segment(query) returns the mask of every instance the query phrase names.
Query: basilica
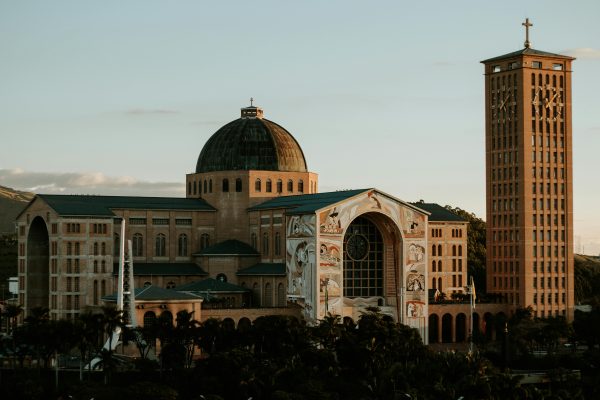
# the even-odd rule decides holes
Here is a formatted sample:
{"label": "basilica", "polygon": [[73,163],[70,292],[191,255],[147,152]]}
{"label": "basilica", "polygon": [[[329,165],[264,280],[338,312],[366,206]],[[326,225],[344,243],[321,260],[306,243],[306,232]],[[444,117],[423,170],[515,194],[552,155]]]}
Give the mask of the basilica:
{"label": "basilica", "polygon": [[466,286],[466,221],[435,204],[406,202],[374,188],[319,193],[317,173],[309,172],[302,148],[289,131],[264,117],[262,109],[253,105],[241,109],[241,117],[221,127],[206,143],[198,156],[195,172],[186,175],[186,198],[171,198],[38,194],[18,217],[20,301],[26,310],[41,306],[49,309],[52,318],[73,318],[86,307],[97,307],[114,300],[121,239],[130,242],[138,320],[148,322],[158,314],[183,309],[193,310],[204,319],[214,317],[239,319],[276,314],[297,315],[312,323],[331,313],[356,319],[368,306],[377,306],[385,313],[420,331],[422,337],[427,341],[428,295],[433,291],[458,292]]}

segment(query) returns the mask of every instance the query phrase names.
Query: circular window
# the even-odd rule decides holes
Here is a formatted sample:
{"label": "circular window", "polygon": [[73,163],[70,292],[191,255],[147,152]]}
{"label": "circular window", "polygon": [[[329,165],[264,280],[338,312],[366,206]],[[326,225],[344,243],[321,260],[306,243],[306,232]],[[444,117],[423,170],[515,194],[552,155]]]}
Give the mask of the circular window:
{"label": "circular window", "polygon": [[368,240],[364,235],[360,234],[352,234],[347,241],[347,252],[348,256],[354,260],[361,260],[365,258],[368,253],[369,249],[369,244]]}
{"label": "circular window", "polygon": [[221,282],[227,282],[227,276],[225,274],[221,273],[217,275],[216,279]]}

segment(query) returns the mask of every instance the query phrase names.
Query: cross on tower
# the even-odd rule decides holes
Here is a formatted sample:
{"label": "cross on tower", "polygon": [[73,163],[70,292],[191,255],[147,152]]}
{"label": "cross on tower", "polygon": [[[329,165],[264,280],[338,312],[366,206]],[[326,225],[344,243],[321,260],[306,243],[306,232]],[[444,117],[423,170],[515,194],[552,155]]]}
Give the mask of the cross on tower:
{"label": "cross on tower", "polygon": [[524,45],[526,48],[530,48],[531,44],[529,40],[529,27],[533,26],[533,24],[529,22],[529,20],[527,17],[526,20],[523,24],[522,22],[522,26],[524,26],[526,31],[526,39],[524,43]]}
{"label": "cross on tower", "polygon": [[251,108],[253,106],[253,102],[254,100],[252,96],[250,99],[251,104]]}

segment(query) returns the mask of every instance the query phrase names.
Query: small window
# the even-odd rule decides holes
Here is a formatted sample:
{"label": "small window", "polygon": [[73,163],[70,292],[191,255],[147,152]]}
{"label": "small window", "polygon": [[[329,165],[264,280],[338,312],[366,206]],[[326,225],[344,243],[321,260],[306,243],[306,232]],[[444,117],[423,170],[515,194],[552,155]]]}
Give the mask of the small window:
{"label": "small window", "polygon": [[293,192],[293,182],[290,178],[290,180],[288,180],[287,185],[287,191],[289,192]]}
{"label": "small window", "polygon": [[541,69],[542,67],[542,63],[539,61],[533,61],[532,64],[532,68],[536,68]]}
{"label": "small window", "polygon": [[559,63],[553,63],[552,68],[554,70],[563,70],[563,64]]}
{"label": "small window", "polygon": [[492,67],[492,72],[495,73],[496,73],[501,71],[501,67],[498,65],[496,65]]}
{"label": "small window", "polygon": [[283,189],[283,186],[282,181],[283,180],[279,179],[277,181],[277,193],[282,193]]}
{"label": "small window", "polygon": [[509,62],[508,68],[509,70],[513,70],[517,68],[518,68],[519,65],[518,62],[511,62],[510,64]]}
{"label": "small window", "polygon": [[225,192],[229,192],[229,181],[226,177],[222,182],[222,191]]}
{"label": "small window", "polygon": [[255,192],[261,192],[262,189],[261,180],[257,178],[255,182]]}
{"label": "small window", "polygon": [[224,273],[220,273],[216,276],[216,280],[217,280],[221,282],[227,282],[227,277]]}
{"label": "small window", "polygon": [[298,191],[299,193],[303,193],[304,191],[304,187],[303,180],[299,180],[298,183]]}
{"label": "small window", "polygon": [[237,178],[236,180],[235,187],[236,192],[242,192],[242,180],[241,178]]}
{"label": "small window", "polygon": [[272,193],[272,183],[270,179],[267,179],[266,184],[266,192],[270,193],[271,191]]}

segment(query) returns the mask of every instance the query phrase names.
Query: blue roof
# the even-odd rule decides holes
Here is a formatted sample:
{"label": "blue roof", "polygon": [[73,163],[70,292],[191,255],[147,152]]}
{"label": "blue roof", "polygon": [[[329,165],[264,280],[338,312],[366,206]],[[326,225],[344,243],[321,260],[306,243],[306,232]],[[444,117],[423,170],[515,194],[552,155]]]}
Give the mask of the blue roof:
{"label": "blue roof", "polygon": [[287,274],[286,269],[286,265],[283,263],[259,263],[252,266],[240,270],[235,274],[241,276],[254,276],[259,275],[280,276],[284,276]]}
{"label": "blue roof", "polygon": [[[141,288],[135,288],[135,301],[142,301],[165,300],[197,300],[198,297],[191,294],[180,292],[174,289],[167,289],[156,286],[151,285]],[[102,297],[102,300],[116,302],[117,298],[117,293],[113,293],[113,294]]]}
{"label": "blue roof", "polygon": [[283,208],[288,210],[286,214],[308,214],[337,203],[372,189],[359,189],[352,190],[328,192],[302,195],[284,196],[274,198],[249,208],[250,211],[270,209]]}
{"label": "blue roof", "polygon": [[56,195],[40,194],[36,196],[42,199],[55,211],[60,215],[65,216],[97,216],[114,217],[113,209],[167,210],[212,211],[216,210],[203,199],[181,198],[155,197],[117,196],[77,195]]}
{"label": "blue roof", "polygon": [[212,278],[208,278],[201,281],[198,281],[182,285],[176,288],[177,291],[196,293],[200,294],[209,292],[210,293],[245,293],[250,291],[250,289]]}

